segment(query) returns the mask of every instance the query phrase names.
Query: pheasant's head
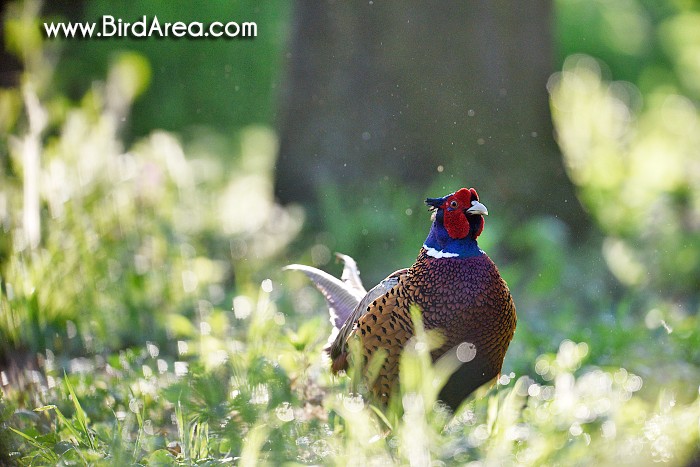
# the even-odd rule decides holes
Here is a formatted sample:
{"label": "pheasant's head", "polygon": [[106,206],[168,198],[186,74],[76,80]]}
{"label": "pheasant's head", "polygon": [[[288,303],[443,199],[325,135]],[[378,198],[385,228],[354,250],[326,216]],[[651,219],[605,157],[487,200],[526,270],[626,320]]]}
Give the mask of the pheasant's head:
{"label": "pheasant's head", "polygon": [[484,226],[484,215],[488,215],[488,210],[479,200],[478,194],[474,188],[463,188],[441,198],[426,198],[426,203],[433,211],[433,225],[425,245],[433,249],[444,252],[449,256],[462,256],[466,255],[464,243],[470,243],[475,244],[478,236],[482,233]]}

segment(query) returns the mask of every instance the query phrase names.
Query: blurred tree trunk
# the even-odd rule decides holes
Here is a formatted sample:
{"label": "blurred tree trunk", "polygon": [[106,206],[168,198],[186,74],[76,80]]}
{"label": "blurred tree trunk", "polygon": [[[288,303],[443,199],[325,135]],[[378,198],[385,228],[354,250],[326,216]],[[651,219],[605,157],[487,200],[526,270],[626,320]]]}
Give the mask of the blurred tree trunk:
{"label": "blurred tree trunk", "polygon": [[546,84],[552,71],[551,2],[547,0],[516,2],[498,0],[448,1],[419,2],[414,0],[401,2],[297,1],[279,121],[281,144],[276,177],[276,196],[283,202],[303,202],[314,206],[324,184],[337,184],[351,191],[388,177],[417,190],[425,190],[438,174],[437,166],[455,178],[449,189],[475,185],[487,203],[521,218],[541,214],[557,216],[570,227],[574,236],[586,230],[586,218],[564,171],[562,160],[553,139]]}

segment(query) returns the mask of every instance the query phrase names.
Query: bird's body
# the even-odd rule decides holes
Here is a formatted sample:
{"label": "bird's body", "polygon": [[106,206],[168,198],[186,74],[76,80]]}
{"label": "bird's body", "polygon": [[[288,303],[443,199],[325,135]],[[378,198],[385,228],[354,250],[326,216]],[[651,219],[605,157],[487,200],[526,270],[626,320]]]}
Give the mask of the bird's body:
{"label": "bird's body", "polygon": [[[332,278],[336,282],[331,287],[328,274],[303,266],[290,266],[305,271],[324,294],[337,315],[334,324],[339,330],[329,349],[334,373],[348,368],[349,339],[359,338],[365,363],[380,350],[385,356],[371,390],[380,400],[386,402],[398,380],[399,361],[402,350],[414,334],[410,313],[411,306],[416,305],[421,309],[425,330],[438,330],[443,338],[442,345],[431,353],[434,360],[455,348],[462,365],[452,376],[440,394],[441,399],[454,408],[475,389],[498,376],[506,351],[514,333],[516,322],[515,306],[508,288],[491,259],[478,247],[476,239],[483,229],[483,215],[488,213],[474,190],[462,189],[445,197],[425,201],[436,210],[432,228],[414,264],[409,268],[396,271],[369,292],[364,293],[354,262],[347,257],[342,282]],[[356,301],[346,299],[345,307],[338,306],[340,291],[345,289],[344,296],[354,296]]]}

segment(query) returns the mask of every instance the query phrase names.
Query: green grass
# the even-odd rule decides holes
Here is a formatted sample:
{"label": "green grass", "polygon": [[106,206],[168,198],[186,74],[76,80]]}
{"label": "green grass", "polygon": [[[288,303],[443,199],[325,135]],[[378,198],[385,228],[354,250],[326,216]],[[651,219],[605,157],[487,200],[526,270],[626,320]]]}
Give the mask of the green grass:
{"label": "green grass", "polygon": [[[377,461],[404,464],[442,461],[448,464],[475,461],[526,465],[629,464],[662,461],[682,466],[697,449],[700,406],[697,400],[682,400],[673,388],[647,387],[642,377],[624,368],[601,367],[590,361],[591,344],[563,341],[557,352],[540,355],[530,366],[530,374],[510,374],[506,368],[500,385],[479,398],[468,400],[454,416],[436,401],[439,380],[446,376],[430,364],[428,345],[410,346],[402,362],[401,393],[387,410],[373,405],[359,395],[350,393],[347,378],[330,376],[321,351],[328,325],[318,319],[294,326],[277,317],[276,303],[268,292],[258,290],[249,317],[234,318],[214,332],[215,317],[203,320],[202,332],[184,341],[188,350],[178,360],[159,354],[153,345],[124,352],[106,361],[96,358],[69,362],[75,371],[64,375],[54,361],[44,361],[43,376],[30,384],[44,405],[9,415],[11,447],[18,452],[11,459],[23,464],[89,463],[106,464],[187,465],[313,463],[341,465]],[[4,387],[11,405],[20,388]]]}

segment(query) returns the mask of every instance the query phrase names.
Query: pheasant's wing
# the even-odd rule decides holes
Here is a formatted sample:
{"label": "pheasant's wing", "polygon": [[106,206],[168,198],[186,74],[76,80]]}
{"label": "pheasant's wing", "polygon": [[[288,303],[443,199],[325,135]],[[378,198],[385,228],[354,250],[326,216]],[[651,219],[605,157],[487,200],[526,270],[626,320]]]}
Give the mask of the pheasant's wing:
{"label": "pheasant's wing", "polygon": [[360,339],[363,356],[363,362],[366,366],[373,356],[380,350],[384,353],[384,359],[376,374],[372,375],[374,382],[370,381],[373,393],[384,403],[386,403],[398,378],[400,355],[406,344],[414,335],[413,325],[410,316],[410,303],[407,297],[401,294],[402,285],[400,279],[398,284],[383,295],[378,297],[370,304],[366,313],[359,318],[357,326],[351,338],[355,336]]}
{"label": "pheasant's wing", "polygon": [[352,330],[356,321],[365,313],[368,312],[369,306],[374,300],[390,291],[394,286],[398,284],[400,277],[408,271],[408,267],[397,271],[396,271],[384,279],[374,287],[362,298],[357,306],[343,326],[339,335],[342,335],[343,331],[346,331],[343,341],[344,342],[349,334]]}
{"label": "pheasant's wing", "polygon": [[[342,326],[330,347],[329,351],[331,358],[335,361],[337,357],[345,352],[348,338],[355,328],[358,321],[363,315],[369,312],[373,303],[376,299],[389,292],[399,283],[400,278],[408,272],[408,268],[404,268],[396,271],[383,280],[369,291],[360,301],[356,307]],[[333,367],[335,371],[345,368],[344,362],[341,366],[335,363]]]}
{"label": "pheasant's wing", "polygon": [[354,311],[365,294],[357,289],[321,270],[308,266],[295,264],[284,267],[284,270],[297,270],[302,272],[308,276],[317,288],[324,296],[328,302],[329,308],[330,320],[335,329],[340,328]]}
{"label": "pheasant's wing", "polygon": [[336,253],[336,257],[342,260],[344,264],[341,280],[359,293],[365,295],[367,292],[362,283],[360,276],[360,272],[355,261],[352,257],[340,253]]}

